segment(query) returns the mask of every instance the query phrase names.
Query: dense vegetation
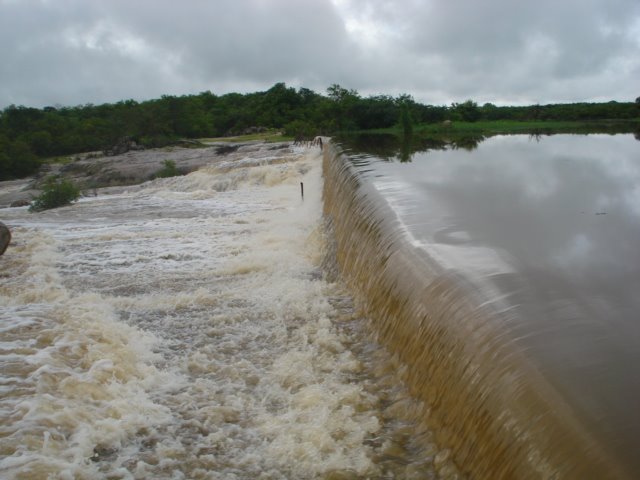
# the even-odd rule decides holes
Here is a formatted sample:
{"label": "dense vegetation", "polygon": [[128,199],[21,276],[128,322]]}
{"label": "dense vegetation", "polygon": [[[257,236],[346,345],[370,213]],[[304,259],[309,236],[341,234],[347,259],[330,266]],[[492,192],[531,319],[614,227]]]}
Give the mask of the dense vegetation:
{"label": "dense vegetation", "polygon": [[507,120],[516,121],[587,121],[609,119],[627,120],[640,118],[639,100],[632,102],[584,103],[501,107],[490,104],[480,106],[471,100],[446,106],[426,105],[416,102],[408,94],[395,97],[384,95],[361,97],[356,91],[333,85],[322,95],[305,88],[295,89],[279,82],[266,91],[246,94],[232,93],[218,96],[210,92],[179,97],[169,96],[143,102],[128,100],[113,104],[34,108],[12,105],[0,112],[0,180],[25,176],[37,170],[43,158],[74,153],[107,149],[126,136],[147,147],[164,146],[180,138],[214,137],[241,133],[252,126],[280,129],[290,136],[308,136],[356,130],[382,129],[395,126],[409,134],[415,124],[440,124],[446,120],[467,122]]}

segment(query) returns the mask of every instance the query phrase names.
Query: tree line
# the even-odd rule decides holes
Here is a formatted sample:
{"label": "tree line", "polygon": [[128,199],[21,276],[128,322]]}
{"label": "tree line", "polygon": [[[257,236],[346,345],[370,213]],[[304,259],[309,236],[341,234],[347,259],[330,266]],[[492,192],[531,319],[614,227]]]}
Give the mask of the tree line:
{"label": "tree line", "polygon": [[23,177],[36,171],[44,158],[106,149],[126,136],[147,147],[165,146],[181,138],[215,137],[238,134],[253,126],[280,129],[288,136],[307,136],[357,130],[382,129],[398,125],[406,131],[414,124],[442,122],[446,120],[472,122],[483,120],[560,120],[573,121],[639,118],[638,102],[581,103],[521,106],[498,106],[488,103],[481,106],[471,100],[446,106],[423,105],[408,95],[397,96],[381,95],[363,97],[355,90],[347,89],[335,84],[329,87],[324,95],[305,88],[296,89],[283,83],[278,83],[265,91],[244,94],[232,93],[221,95],[205,92],[196,95],[168,96],[141,102],[130,100],[100,105],[89,104],[72,107],[45,107],[41,109],[11,105],[0,112],[0,180]]}

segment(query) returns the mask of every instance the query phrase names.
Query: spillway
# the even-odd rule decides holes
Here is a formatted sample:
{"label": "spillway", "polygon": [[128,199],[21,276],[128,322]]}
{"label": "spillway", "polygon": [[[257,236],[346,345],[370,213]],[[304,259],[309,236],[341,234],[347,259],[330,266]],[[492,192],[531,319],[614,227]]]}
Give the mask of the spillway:
{"label": "spillway", "polygon": [[[526,140],[497,138],[474,152],[432,152],[411,168],[348,151],[345,146],[325,141],[323,148],[248,143],[220,156],[211,148],[209,165],[187,175],[150,181],[137,186],[106,188],[67,207],[33,214],[23,207],[0,209],[0,219],[12,229],[13,242],[0,261],[0,420],[0,477],[15,479],[384,479],[633,478],[638,422],[634,413],[638,398],[636,305],[633,294],[638,281],[636,235],[638,173],[634,162],[610,158],[590,172],[566,159],[562,138],[548,143],[561,161],[546,163],[512,151],[506,164],[496,161],[494,148]],[[537,208],[558,194],[563,200],[554,229],[561,245],[549,268],[543,253],[553,242],[540,226],[546,218]],[[522,193],[531,209],[510,216]],[[590,186],[576,203],[567,192]],[[561,272],[573,272],[580,281],[567,282]],[[502,188],[484,181],[503,177]],[[571,296],[586,284],[588,295]],[[623,140],[619,151],[636,151]],[[602,156],[595,143],[584,148]],[[536,165],[528,178],[523,165]],[[569,172],[563,183],[556,170]]]}
{"label": "spillway", "polygon": [[[265,144],[244,145],[221,156],[211,149],[209,165],[186,176],[159,179],[136,186],[103,189],[71,206],[33,214],[24,207],[0,210],[0,218],[13,230],[13,241],[0,263],[1,388],[0,393],[0,477],[20,479],[72,478],[77,479],[325,479],[450,477],[458,472],[446,453],[440,450],[429,431],[418,432],[407,414],[418,406],[395,374],[397,364],[373,339],[339,277],[329,279],[321,268],[333,269],[322,226],[322,163],[319,149]],[[300,194],[300,181],[305,185],[304,200]]]}
{"label": "spillway", "polygon": [[[405,366],[400,372],[412,395],[424,402],[415,419],[434,431],[440,446],[448,448],[462,473],[472,478],[633,478],[638,466],[635,454],[639,425],[636,413],[640,389],[637,373],[638,306],[633,293],[638,281],[637,243],[632,240],[639,226],[635,200],[640,177],[633,155],[638,145],[630,134],[611,142],[621,149],[614,154],[606,138],[580,137],[581,150],[575,137],[560,136],[547,140],[548,151],[526,137],[494,137],[476,151],[452,149],[417,154],[410,165],[400,151],[384,159],[341,144],[325,150],[324,210],[335,237],[335,250],[341,273],[356,295],[360,310],[370,317],[380,342],[392,351]],[[576,240],[594,247],[586,254],[566,251]]]}

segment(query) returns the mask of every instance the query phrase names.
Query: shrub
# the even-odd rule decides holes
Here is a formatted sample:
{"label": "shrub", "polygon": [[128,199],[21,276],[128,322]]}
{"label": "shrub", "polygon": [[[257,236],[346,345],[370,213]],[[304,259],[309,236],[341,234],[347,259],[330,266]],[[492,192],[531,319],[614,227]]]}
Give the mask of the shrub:
{"label": "shrub", "polygon": [[80,196],[80,190],[72,181],[55,176],[47,178],[41,194],[33,200],[29,208],[29,211],[36,212],[59,207],[69,204],[77,200]]}
{"label": "shrub", "polygon": [[166,178],[181,175],[181,172],[177,169],[176,164],[173,160],[165,160],[163,163],[163,168],[158,171],[155,175],[156,178]]}

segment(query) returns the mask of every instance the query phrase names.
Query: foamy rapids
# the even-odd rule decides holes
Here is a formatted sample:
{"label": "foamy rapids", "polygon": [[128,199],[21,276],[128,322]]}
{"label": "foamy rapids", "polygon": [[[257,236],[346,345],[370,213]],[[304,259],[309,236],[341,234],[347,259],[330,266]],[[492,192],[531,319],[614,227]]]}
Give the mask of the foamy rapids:
{"label": "foamy rapids", "polygon": [[[394,478],[458,478],[454,465],[430,443],[430,432],[415,431],[409,419],[412,402],[394,374],[397,364],[375,345],[340,283],[327,281],[320,268],[325,245],[321,222],[321,154],[317,148],[271,148],[253,145],[240,148],[227,162],[219,160],[187,176],[161,179],[114,193],[105,191],[64,208],[31,215],[25,208],[0,209],[0,218],[13,229],[13,243],[0,262],[0,381],[0,477],[23,479],[165,478],[169,479]],[[300,182],[304,182],[304,200],[300,194]]]}

